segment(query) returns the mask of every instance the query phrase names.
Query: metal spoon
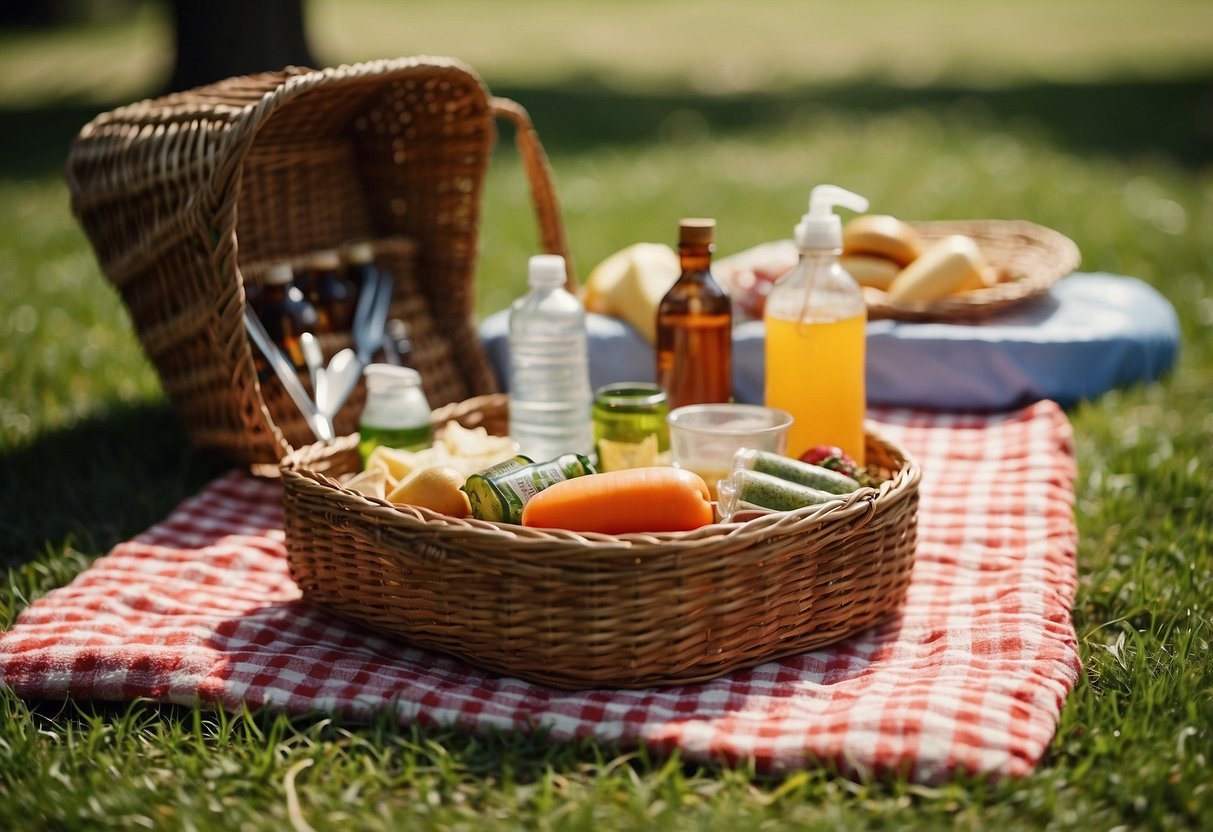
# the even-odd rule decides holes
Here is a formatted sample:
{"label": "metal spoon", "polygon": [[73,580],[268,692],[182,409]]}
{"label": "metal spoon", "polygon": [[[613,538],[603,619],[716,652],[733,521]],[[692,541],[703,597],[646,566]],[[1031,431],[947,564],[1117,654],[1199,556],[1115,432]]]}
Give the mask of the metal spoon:
{"label": "metal spoon", "polygon": [[335,417],[356,386],[361,375],[362,367],[354,350],[350,348],[345,348],[334,355],[325,371],[326,385],[326,393],[324,399],[318,398],[319,409],[330,417]]}

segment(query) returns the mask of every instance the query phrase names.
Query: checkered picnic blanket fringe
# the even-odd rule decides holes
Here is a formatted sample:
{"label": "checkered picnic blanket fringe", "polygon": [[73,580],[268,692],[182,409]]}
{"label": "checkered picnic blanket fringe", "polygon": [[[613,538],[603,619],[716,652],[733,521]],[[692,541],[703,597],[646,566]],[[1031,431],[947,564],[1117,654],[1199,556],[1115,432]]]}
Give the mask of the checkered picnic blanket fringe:
{"label": "checkered picnic blanket fringe", "polygon": [[357,722],[389,708],[403,721],[462,725],[473,730],[545,727],[555,739],[589,736],[626,746],[639,744],[706,762],[753,759],[760,770],[777,772],[829,762],[859,776],[900,770],[917,782],[939,782],[955,771],[1022,776],[1038,762],[1054,733],[1061,708],[1081,669],[1070,611],[1076,586],[1073,484],[1075,473],[1069,424],[1057,405],[1043,402],[1010,414],[968,416],[885,410],[874,413],[877,428],[917,456],[923,468],[917,560],[904,610],[881,625],[836,645],[696,685],[641,691],[560,691],[480,671],[454,658],[409,648],[333,618],[302,601],[286,570],[279,485],[232,472],[181,504],[166,520],[103,556],[71,583],[32,603],[0,639],[0,681],[28,699],[88,698],[121,702],[140,696],[171,703],[329,712]]}

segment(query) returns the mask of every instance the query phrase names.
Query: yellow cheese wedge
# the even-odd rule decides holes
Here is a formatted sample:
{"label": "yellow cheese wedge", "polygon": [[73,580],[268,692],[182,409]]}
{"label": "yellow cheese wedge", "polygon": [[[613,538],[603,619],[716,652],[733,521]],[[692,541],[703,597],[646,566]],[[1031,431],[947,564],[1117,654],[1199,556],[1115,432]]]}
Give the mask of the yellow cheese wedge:
{"label": "yellow cheese wedge", "polygon": [[582,300],[587,311],[610,315],[615,314],[610,308],[610,296],[615,292],[620,281],[628,270],[631,259],[630,249],[622,249],[607,257],[592,270],[585,282]]}
{"label": "yellow cheese wedge", "polygon": [[669,246],[653,243],[637,243],[609,257],[596,267],[587,282],[586,309],[618,317],[632,326],[651,344],[656,339],[656,312],[661,300],[680,275],[680,266],[677,254]]}
{"label": "yellow cheese wedge", "polygon": [[960,292],[987,286],[991,272],[977,245],[971,238],[961,235],[951,235],[932,244],[916,259],[908,265],[893,279],[887,290],[892,301],[927,301],[936,300]]}

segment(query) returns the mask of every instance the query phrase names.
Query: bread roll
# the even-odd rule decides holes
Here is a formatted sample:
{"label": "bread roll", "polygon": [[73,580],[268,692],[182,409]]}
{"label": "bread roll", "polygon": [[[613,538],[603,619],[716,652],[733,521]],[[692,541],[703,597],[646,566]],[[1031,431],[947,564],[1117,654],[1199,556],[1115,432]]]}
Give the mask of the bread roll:
{"label": "bread roll", "polygon": [[888,258],[904,268],[920,256],[923,247],[917,231],[911,226],[895,217],[884,215],[863,215],[850,220],[843,229],[843,254],[867,254]]}
{"label": "bread roll", "polygon": [[840,259],[842,267],[851,275],[860,286],[876,288],[886,290],[901,270],[899,264],[887,258],[873,255],[859,254],[844,254]]}
{"label": "bread roll", "polygon": [[961,235],[950,235],[929,246],[918,259],[902,270],[889,286],[888,293],[892,301],[933,301],[959,292],[986,287],[992,274],[977,245],[971,238]]}

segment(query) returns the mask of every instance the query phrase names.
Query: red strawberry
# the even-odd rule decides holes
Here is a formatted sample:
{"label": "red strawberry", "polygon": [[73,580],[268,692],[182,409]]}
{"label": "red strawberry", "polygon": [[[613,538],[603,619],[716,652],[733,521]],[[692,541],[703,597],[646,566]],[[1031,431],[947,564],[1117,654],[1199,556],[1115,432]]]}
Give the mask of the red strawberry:
{"label": "red strawberry", "polygon": [[854,460],[839,447],[830,445],[818,445],[808,449],[799,457],[801,461],[831,469],[847,475],[853,478],[858,478],[859,469]]}

